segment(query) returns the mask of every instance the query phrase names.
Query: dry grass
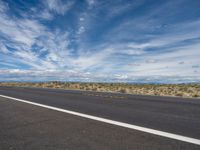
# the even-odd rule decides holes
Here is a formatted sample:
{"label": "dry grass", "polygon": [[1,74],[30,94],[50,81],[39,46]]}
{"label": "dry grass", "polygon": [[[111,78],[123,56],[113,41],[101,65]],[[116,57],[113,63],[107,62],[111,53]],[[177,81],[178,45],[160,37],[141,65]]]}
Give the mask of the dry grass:
{"label": "dry grass", "polygon": [[56,81],[52,82],[0,82],[0,86],[15,86],[32,87],[53,88],[67,89],[76,90],[86,90],[90,91],[109,92],[113,92],[126,93],[133,94],[152,95],[169,96],[190,97],[200,97],[200,84],[135,84],[115,83],[88,83],[68,82],[59,82]]}

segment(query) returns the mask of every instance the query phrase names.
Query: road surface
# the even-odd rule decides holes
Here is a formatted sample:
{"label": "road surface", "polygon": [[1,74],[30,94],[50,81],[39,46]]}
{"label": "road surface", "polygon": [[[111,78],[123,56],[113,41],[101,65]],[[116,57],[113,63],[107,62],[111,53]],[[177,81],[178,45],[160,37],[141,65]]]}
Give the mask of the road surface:
{"label": "road surface", "polygon": [[[25,149],[56,149],[60,150],[73,149],[121,149],[154,150],[159,149],[190,150],[194,149],[196,150],[200,149],[200,143],[198,144],[200,137],[200,100],[196,99],[188,99],[167,97],[149,96],[145,96],[122,94],[102,93],[65,90],[30,88],[0,87],[0,115],[0,149],[4,150],[7,149]],[[46,108],[18,101],[11,98],[6,98],[1,96],[8,96],[47,106],[52,106],[64,110],[76,112],[82,114],[110,120],[155,130],[161,132],[170,133],[198,140],[196,144],[171,138],[137,130],[100,121],[94,119],[90,119],[68,113],[61,112]]]}

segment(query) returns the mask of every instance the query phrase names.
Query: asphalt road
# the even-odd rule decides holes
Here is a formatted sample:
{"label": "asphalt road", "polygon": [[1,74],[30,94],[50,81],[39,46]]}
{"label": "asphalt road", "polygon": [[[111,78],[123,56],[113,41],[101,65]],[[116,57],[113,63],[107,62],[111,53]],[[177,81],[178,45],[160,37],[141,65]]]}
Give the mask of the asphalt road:
{"label": "asphalt road", "polygon": [[[135,149],[139,150],[142,149],[146,150],[167,149],[181,150],[188,149],[200,149],[200,146],[193,144],[155,135],[104,123],[80,117],[35,106],[0,97],[0,150],[11,149],[76,149]],[[200,100],[166,97],[144,96],[104,93],[91,92],[73,91],[31,88],[0,87],[0,95],[5,95],[26,100],[82,113],[113,120],[131,124],[163,131],[185,136],[200,139]]]}

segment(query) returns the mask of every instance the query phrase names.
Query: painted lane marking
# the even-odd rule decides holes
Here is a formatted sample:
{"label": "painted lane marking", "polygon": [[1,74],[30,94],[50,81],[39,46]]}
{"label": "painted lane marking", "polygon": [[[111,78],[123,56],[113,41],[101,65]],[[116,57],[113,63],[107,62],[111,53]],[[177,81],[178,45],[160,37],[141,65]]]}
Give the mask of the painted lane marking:
{"label": "painted lane marking", "polygon": [[131,129],[136,130],[143,132],[152,134],[168,138],[173,139],[190,143],[198,145],[200,145],[200,140],[198,139],[193,138],[184,136],[171,133],[166,132],[153,129],[139,126],[130,124],[117,121],[112,120],[99,117],[94,116],[81,113],[73,111],[63,109],[55,107],[42,104],[29,101],[4,95],[0,95],[0,97],[1,97],[17,101],[33,105],[45,108],[52,110],[53,110],[70,114],[81,117],[89,119],[106,123],[114,125]]}

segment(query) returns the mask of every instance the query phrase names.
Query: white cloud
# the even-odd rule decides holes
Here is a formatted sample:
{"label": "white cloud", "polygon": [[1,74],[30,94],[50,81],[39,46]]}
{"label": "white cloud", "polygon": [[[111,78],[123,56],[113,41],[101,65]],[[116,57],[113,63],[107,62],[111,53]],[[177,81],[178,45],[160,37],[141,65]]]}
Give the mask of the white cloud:
{"label": "white cloud", "polygon": [[78,30],[77,34],[83,34],[81,33],[85,32],[85,27],[84,26],[80,26]]}
{"label": "white cloud", "polygon": [[15,42],[23,44],[30,46],[34,43],[36,37],[38,37],[44,29],[43,25],[40,24],[36,21],[35,20],[23,19],[12,18],[4,14],[0,14],[0,30],[1,34],[2,34],[7,38],[12,41]]}
{"label": "white cloud", "polygon": [[95,0],[86,0],[89,6],[91,6],[95,4]]}
{"label": "white cloud", "polygon": [[68,11],[69,11],[74,3],[73,1],[62,2],[61,0],[47,0],[46,3],[49,9],[52,11],[57,12],[55,13],[63,15]]}
{"label": "white cloud", "polygon": [[0,52],[4,53],[8,53],[9,51],[3,43],[3,42],[0,41]]}
{"label": "white cloud", "polygon": [[48,10],[45,9],[36,17],[47,20],[52,20],[54,18],[53,14],[48,11]]}
{"label": "white cloud", "polygon": [[12,63],[2,62],[0,62],[0,65],[8,66],[13,68],[14,67],[15,68],[19,67],[19,66]]}
{"label": "white cloud", "polygon": [[66,81],[66,79],[69,81],[82,81],[87,82],[85,81],[92,82],[126,82],[147,83],[155,82],[160,83],[182,83],[200,81],[200,77],[198,76],[175,76],[171,75],[151,76],[140,75],[140,76],[136,75],[118,74],[100,74],[84,72],[67,71],[59,70],[27,70],[11,69],[9,70],[0,70],[0,81],[56,81]]}
{"label": "white cloud", "polygon": [[[0,29],[1,35],[4,39],[4,41],[0,41],[0,53],[6,53],[10,58],[16,57],[13,61],[17,61],[36,69],[51,68],[58,68],[62,63],[66,64],[66,62],[59,62],[56,65],[54,61],[64,61],[64,59],[67,59],[68,51],[67,47],[69,43],[68,37],[68,33],[62,33],[58,30],[54,32],[47,29],[48,28],[38,21],[34,19],[24,18],[20,18],[22,19],[12,17],[8,15],[5,12],[0,14]],[[45,51],[47,57],[40,57]],[[34,49],[35,46],[39,46],[39,48]],[[9,50],[6,48],[9,47]],[[58,58],[54,57],[58,56]]]}
{"label": "white cloud", "polygon": [[84,52],[81,54],[80,55],[77,59],[72,60],[72,65],[79,70],[82,70],[90,68],[95,66],[99,66],[99,64],[102,68],[103,67],[103,63],[105,60],[106,59],[113,53],[113,50],[108,48],[109,49],[105,49],[94,53],[92,52],[90,52],[83,54]]}
{"label": "white cloud", "polygon": [[[144,3],[144,0],[136,0],[132,1],[126,1],[126,2],[122,4],[118,1],[112,1],[111,5],[113,6],[111,6],[110,5],[110,3],[106,3],[109,5],[106,5],[106,8],[108,12],[107,13],[106,17],[108,17],[108,19],[121,15],[124,13],[125,13],[130,10],[134,10],[134,9],[139,7],[140,6]],[[111,8],[109,7],[112,7],[112,10]]]}
{"label": "white cloud", "polygon": [[144,50],[140,49],[132,49],[128,48],[130,49],[123,48],[121,49],[116,50],[116,52],[114,53],[125,54],[130,56],[133,55],[131,56],[137,55],[135,56],[139,55],[142,55],[146,53]]}
{"label": "white cloud", "polygon": [[157,63],[157,60],[153,59],[150,59],[146,60],[146,63]]}
{"label": "white cloud", "polygon": [[3,13],[6,11],[7,11],[8,7],[7,3],[6,3],[2,1],[0,1],[0,12]]}
{"label": "white cloud", "polygon": [[[169,75],[170,76],[199,76],[198,73],[194,72],[194,69],[191,67],[194,65],[200,64],[199,58],[200,54],[199,48],[200,46],[199,44],[192,44],[192,45],[181,47],[174,48],[174,50],[160,53],[158,52],[154,52],[148,53],[141,57],[141,58],[134,62],[134,64],[139,64],[141,65],[136,65],[132,68],[128,65],[123,69],[127,70],[126,69],[130,71],[132,70],[132,75],[161,76]],[[184,62],[184,65],[180,65],[180,62]],[[196,71],[200,71],[199,68],[196,68]]]}
{"label": "white cloud", "polygon": [[[147,34],[157,25],[159,26],[158,20],[152,20],[151,16],[155,14],[153,12],[144,17],[125,21],[120,25],[115,27],[109,32],[102,33],[102,39],[94,45],[87,44],[87,31],[91,31],[95,27],[95,15],[92,10],[93,6],[101,3],[92,0],[88,0],[88,8],[76,16],[77,24],[72,30],[66,31],[58,29],[51,30],[45,25],[43,21],[52,21],[56,14],[63,15],[72,8],[73,2],[64,2],[60,0],[49,0],[45,2],[46,6],[41,12],[38,8],[33,9],[33,16],[22,15],[22,18],[17,18],[6,13],[9,9],[8,5],[0,1],[0,31],[2,39],[0,42],[0,55],[4,54],[1,64],[9,66],[9,68],[17,68],[18,64],[11,66],[17,62],[26,66],[27,70],[20,69],[20,64],[17,70],[15,69],[0,70],[0,79],[32,80],[31,78],[47,79],[58,80],[56,79],[64,80],[69,78],[74,79],[92,81],[132,81],[141,80],[146,81],[170,79],[172,82],[179,78],[190,81],[195,80],[199,80],[198,74],[200,70],[199,53],[200,45],[196,42],[190,43],[185,41],[199,38],[200,32],[199,28],[200,24],[199,20],[181,23],[177,23],[173,25],[167,26],[167,31],[160,34]],[[128,5],[112,7],[116,10],[110,9],[110,14],[112,17],[129,9],[133,5]],[[70,48],[73,44],[70,42],[76,39],[77,49]],[[179,43],[183,43],[181,47]],[[140,1],[137,1],[139,6]],[[36,15],[37,10],[39,13]]]}
{"label": "white cloud", "polygon": [[80,21],[84,21],[86,19],[82,17],[79,18]]}
{"label": "white cloud", "polygon": [[52,69],[44,70],[23,70],[15,69],[12,69],[8,70],[0,70],[0,74],[1,75],[5,76],[2,78],[0,75],[0,81],[1,80],[3,79],[4,81],[9,80],[19,80],[23,81],[32,80],[30,81],[37,80],[41,81],[48,80],[65,80],[67,78],[71,78],[73,80],[72,78],[77,79],[77,78],[82,79],[87,79],[90,75],[91,74],[80,72],[76,72],[68,70],[69,71],[57,70],[50,70]]}

